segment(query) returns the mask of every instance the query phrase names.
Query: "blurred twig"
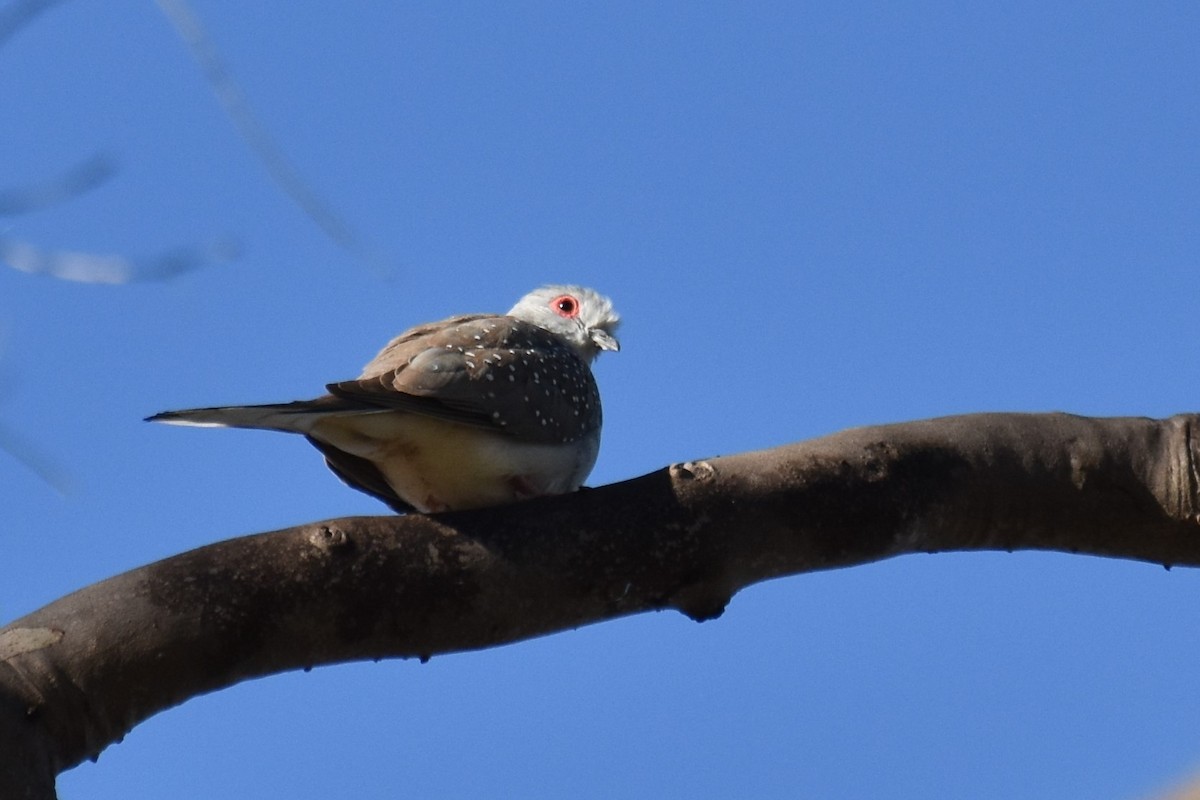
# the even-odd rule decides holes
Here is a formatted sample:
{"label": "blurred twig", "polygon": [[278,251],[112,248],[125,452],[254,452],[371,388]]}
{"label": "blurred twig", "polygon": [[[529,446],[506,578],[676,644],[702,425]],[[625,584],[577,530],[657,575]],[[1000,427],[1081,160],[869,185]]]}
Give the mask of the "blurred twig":
{"label": "blurred twig", "polygon": [[116,160],[107,154],[97,153],[72,167],[57,178],[40,184],[21,188],[0,190],[0,216],[8,216],[26,213],[69,200],[97,187],[113,177],[116,171]]}
{"label": "blurred twig", "polygon": [[66,471],[50,459],[38,451],[33,444],[16,433],[0,425],[0,451],[5,452],[61,494],[66,495],[70,489],[70,482]]}
{"label": "blurred twig", "polygon": [[[0,452],[6,453],[61,494],[66,495],[70,488],[70,481],[67,472],[53,460],[44,454],[31,442],[19,434],[0,424]],[[7,375],[0,374],[0,391],[7,395],[13,382]]]}
{"label": "blurred twig", "polygon": [[348,226],[316,193],[303,179],[256,116],[197,16],[185,0],[156,0],[158,5],[187,45],[228,116],[252,150],[264,165],[272,179],[326,235],[341,247],[367,262],[374,261]]}
{"label": "blurred twig", "polygon": [[71,251],[42,250],[26,242],[0,239],[0,260],[14,268],[28,273],[45,275],[72,282],[115,285],[136,282],[166,280],[216,261],[227,261],[237,256],[240,248],[234,240],[219,240],[206,246],[183,247],[147,258],[133,259],[123,256]]}
{"label": "blurred twig", "polygon": [[0,10],[0,47],[19,30],[30,23],[35,17],[52,6],[62,2],[62,0],[16,0]]}

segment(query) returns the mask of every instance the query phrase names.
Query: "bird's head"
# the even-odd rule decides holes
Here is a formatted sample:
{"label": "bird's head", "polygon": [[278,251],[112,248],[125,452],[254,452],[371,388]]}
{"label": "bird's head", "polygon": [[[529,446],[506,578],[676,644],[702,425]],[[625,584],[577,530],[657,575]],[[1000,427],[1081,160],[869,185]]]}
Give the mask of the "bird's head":
{"label": "bird's head", "polygon": [[608,298],[588,288],[570,285],[548,285],[535,290],[521,298],[507,314],[536,325],[565,338],[586,362],[590,362],[603,350],[617,351],[621,348],[614,334],[621,319]]}

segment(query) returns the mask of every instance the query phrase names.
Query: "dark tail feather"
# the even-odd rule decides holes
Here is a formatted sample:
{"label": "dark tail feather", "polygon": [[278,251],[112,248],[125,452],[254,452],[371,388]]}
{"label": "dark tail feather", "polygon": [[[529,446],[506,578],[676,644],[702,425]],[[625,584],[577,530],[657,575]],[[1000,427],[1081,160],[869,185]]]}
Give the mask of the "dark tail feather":
{"label": "dark tail feather", "polygon": [[352,410],[336,399],[328,396],[309,401],[300,401],[283,404],[217,407],[168,411],[148,417],[147,421],[186,426],[248,428],[272,430],[307,434],[315,422],[321,417],[333,412]]}

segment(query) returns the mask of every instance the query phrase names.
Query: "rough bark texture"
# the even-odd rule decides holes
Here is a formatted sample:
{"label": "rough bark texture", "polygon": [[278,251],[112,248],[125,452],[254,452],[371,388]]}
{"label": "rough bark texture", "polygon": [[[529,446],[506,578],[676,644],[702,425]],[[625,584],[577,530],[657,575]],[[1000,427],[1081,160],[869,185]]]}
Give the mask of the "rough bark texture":
{"label": "rough bark texture", "polygon": [[1200,564],[1197,417],[1096,419],[1062,415],[984,414],[859,429],[776,449],[677,465],[625,482],[567,496],[466,513],[346,518],[224,541],[146,566],[82,589],[0,629],[0,798],[54,798],[53,775],[101,752],[146,717],[199,694],[282,670],[357,659],[416,657],[495,645],[642,611],[674,607],[700,621],[719,615],[734,592],[749,584],[784,575],[859,564],[905,553],[951,550],[1049,549],[1187,565]]}

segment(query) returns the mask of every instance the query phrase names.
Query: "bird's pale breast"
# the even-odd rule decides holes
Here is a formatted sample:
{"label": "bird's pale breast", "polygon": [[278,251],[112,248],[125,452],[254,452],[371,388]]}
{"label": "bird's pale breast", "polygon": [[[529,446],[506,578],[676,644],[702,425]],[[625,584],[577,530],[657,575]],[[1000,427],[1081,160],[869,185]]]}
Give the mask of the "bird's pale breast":
{"label": "bird's pale breast", "polygon": [[491,506],[542,495],[567,493],[576,490],[594,465],[599,445],[599,431],[571,444],[527,443],[502,433],[403,411],[386,411],[324,418],[309,434],[347,452],[374,462],[396,494],[423,512]]}

